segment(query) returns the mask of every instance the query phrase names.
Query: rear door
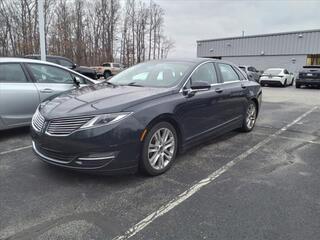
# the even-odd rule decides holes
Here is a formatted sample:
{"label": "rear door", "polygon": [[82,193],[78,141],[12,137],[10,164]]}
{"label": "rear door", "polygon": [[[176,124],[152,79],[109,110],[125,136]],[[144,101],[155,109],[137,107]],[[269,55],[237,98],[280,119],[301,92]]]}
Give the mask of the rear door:
{"label": "rear door", "polygon": [[231,65],[226,63],[217,63],[217,68],[221,78],[223,82],[223,99],[220,100],[223,102],[224,110],[224,123],[228,124],[242,120],[244,113],[246,108],[247,102],[246,96],[248,92],[247,86],[248,82],[241,73],[240,71]]}
{"label": "rear door", "polygon": [[71,89],[75,87],[73,78],[72,74],[68,71],[64,69],[54,66],[44,64],[32,63],[26,63],[27,67],[39,91],[40,95],[40,100],[43,101],[50,97],[54,96]]}
{"label": "rear door", "polygon": [[0,116],[4,124],[8,127],[21,126],[29,124],[31,120],[32,116],[40,102],[40,99],[38,91],[35,85],[28,76],[27,72],[24,70],[23,66],[19,63],[0,63]]}

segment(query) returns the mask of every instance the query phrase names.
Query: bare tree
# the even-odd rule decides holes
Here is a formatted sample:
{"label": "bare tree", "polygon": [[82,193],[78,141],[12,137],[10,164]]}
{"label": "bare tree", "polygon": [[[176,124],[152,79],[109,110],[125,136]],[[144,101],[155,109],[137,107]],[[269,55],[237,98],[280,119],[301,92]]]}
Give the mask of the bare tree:
{"label": "bare tree", "polygon": [[[118,59],[124,64],[128,66],[150,59],[165,58],[174,45],[164,34],[164,12],[162,8],[151,0],[149,5],[141,0],[127,0],[121,4],[120,0],[45,0],[45,25],[47,53],[65,56],[73,59],[80,64],[96,65],[105,61],[114,61]],[[38,8],[37,0],[0,0],[0,56],[23,56],[27,54],[39,54]]]}

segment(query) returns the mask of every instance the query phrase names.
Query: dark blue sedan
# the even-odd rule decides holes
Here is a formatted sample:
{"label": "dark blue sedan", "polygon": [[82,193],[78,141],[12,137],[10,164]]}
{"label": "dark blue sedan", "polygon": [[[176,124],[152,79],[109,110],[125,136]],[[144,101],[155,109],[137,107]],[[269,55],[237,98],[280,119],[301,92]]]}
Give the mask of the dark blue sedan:
{"label": "dark blue sedan", "polygon": [[241,70],[233,64],[219,60],[209,59],[199,59],[183,60],[165,60],[146,62],[132,67],[115,76],[107,82],[79,88],[65,93],[40,105],[33,117],[32,124],[33,149],[37,156],[47,163],[66,168],[83,171],[107,173],[134,171],[139,169],[151,175],[158,175],[169,169],[173,163],[178,153],[204,140],[235,129],[240,129],[246,132],[251,131],[254,127],[260,106],[262,93],[259,84],[252,81],[248,81]]}

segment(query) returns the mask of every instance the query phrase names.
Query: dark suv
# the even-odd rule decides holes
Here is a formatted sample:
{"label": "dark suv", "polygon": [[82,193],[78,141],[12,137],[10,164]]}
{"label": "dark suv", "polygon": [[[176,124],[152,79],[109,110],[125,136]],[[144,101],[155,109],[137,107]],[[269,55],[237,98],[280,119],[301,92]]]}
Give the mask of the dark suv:
{"label": "dark suv", "polygon": [[[65,57],[59,56],[51,56],[49,55],[45,57],[47,61],[50,62],[61,65],[65,67],[73,70],[92,79],[97,79],[97,74],[96,70],[93,69],[88,67],[77,66],[73,61]],[[40,60],[40,55],[26,55],[25,58],[35,59]]]}
{"label": "dark suv", "polygon": [[312,65],[308,66],[303,66],[303,69],[299,71],[299,74],[297,79],[296,80],[296,88],[300,88],[302,85],[305,86],[309,86],[320,87],[320,65]]}

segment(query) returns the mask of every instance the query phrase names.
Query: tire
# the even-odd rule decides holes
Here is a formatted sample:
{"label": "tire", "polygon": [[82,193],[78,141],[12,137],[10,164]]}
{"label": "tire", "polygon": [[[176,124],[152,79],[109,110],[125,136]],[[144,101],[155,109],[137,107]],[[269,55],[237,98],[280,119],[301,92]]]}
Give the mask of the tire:
{"label": "tire", "polygon": [[282,87],[287,87],[287,79],[286,79],[283,84]]}
{"label": "tire", "polygon": [[296,86],[295,84],[296,88],[300,88],[301,86],[301,85],[296,83]]}
{"label": "tire", "polygon": [[166,122],[160,122],[153,126],[148,132],[144,140],[143,145],[142,154],[139,167],[141,171],[149,175],[154,176],[159,175],[167,171],[172,165],[176,157],[178,146],[178,139],[176,131],[174,127],[170,123]]}
{"label": "tire", "polygon": [[108,71],[105,71],[103,75],[105,79],[109,78],[111,75],[112,74]]}
{"label": "tire", "polygon": [[250,132],[254,128],[257,117],[258,110],[257,107],[256,103],[251,100],[250,100],[248,104],[248,106],[246,110],[246,114],[242,124],[241,131],[246,132]]}

